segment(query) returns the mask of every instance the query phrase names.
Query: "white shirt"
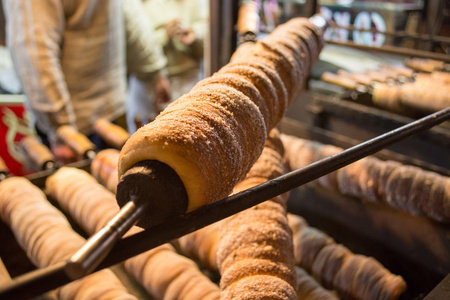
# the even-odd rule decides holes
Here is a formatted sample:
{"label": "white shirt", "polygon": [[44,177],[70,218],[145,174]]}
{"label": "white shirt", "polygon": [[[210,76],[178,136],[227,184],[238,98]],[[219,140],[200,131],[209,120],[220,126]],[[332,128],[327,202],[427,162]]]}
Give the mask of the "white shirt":
{"label": "white shirt", "polygon": [[20,80],[30,108],[40,129],[51,136],[59,125],[72,124],[82,133],[87,135],[92,133],[92,125],[95,120],[101,117],[112,120],[125,113],[125,105],[127,81],[126,77],[127,73],[133,73],[138,79],[150,84],[167,62],[161,48],[155,41],[153,26],[145,15],[140,0],[3,0],[6,19],[7,44],[10,49],[16,72]]}

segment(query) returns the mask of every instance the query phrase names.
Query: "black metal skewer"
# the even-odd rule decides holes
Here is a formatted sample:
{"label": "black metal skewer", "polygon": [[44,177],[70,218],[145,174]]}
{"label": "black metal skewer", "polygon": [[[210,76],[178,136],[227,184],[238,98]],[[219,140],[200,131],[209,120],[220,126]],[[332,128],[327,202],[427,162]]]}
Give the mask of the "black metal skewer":
{"label": "black metal skewer", "polygon": [[[111,266],[162,244],[211,224],[309,182],[374,153],[404,139],[450,119],[450,107],[410,123],[324,159],[239,193],[198,209],[190,213],[184,214],[169,218],[156,225],[152,226],[140,233],[119,240],[95,271]],[[15,279],[10,283],[0,287],[0,299],[25,299],[29,297],[36,296],[77,279],[70,275],[70,266],[75,256],[71,260],[49,267],[28,273]]]}

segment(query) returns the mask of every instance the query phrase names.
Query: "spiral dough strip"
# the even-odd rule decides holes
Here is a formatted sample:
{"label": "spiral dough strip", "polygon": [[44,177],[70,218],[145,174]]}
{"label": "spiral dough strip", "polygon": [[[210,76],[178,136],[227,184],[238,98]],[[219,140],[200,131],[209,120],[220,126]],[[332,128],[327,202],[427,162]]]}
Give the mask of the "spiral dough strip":
{"label": "spiral dough strip", "polygon": [[268,132],[277,125],[290,102],[298,92],[306,79],[312,64],[316,61],[323,43],[320,30],[306,18],[295,18],[281,25],[264,40],[237,52],[232,61],[212,76],[201,81],[189,92],[170,104],[154,121],[142,127],[127,140],[120,153],[119,166],[119,178],[139,161],[154,160],[167,164],[177,173],[183,183],[188,196],[188,211],[213,202],[229,195],[236,183],[242,180],[261,154]]}

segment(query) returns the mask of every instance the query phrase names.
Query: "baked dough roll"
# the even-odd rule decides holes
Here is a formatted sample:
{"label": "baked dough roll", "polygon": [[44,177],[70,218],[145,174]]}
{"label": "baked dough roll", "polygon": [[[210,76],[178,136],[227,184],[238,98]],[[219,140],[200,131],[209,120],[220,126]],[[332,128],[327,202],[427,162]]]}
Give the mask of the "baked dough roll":
{"label": "baked dough roll", "polygon": [[[376,299],[398,299],[402,293],[406,290],[406,284],[402,277],[393,274],[374,258],[352,253],[349,249],[342,245],[338,244],[330,237],[316,228],[310,227],[304,219],[298,215],[288,214],[289,224],[293,231],[294,251],[296,264],[310,273],[326,288],[336,290],[338,294],[346,299],[359,299],[363,300]],[[382,293],[384,297],[377,297]]]}
{"label": "baked dough roll", "polygon": [[119,210],[114,194],[109,191],[85,171],[71,167],[62,167],[47,178],[45,187],[48,194],[59,203],[61,208],[72,216],[87,233],[93,234],[105,226],[107,223]]}
{"label": "baked dough roll", "polygon": [[32,169],[39,170],[44,170],[49,167],[53,166],[55,159],[50,149],[38,140],[37,136],[31,135],[26,135],[20,142],[20,147],[26,157],[26,160],[29,160]]}
{"label": "baked dough roll", "polygon": [[6,165],[5,161],[0,157],[0,172],[1,174],[5,174],[9,173],[9,170],[7,166]]}
{"label": "baked dough roll", "polygon": [[391,71],[396,73],[397,77],[401,77],[402,76],[409,79],[409,78],[413,78],[415,74],[414,70],[405,66],[395,65],[389,65],[388,64],[380,66],[385,69],[390,69]]}
{"label": "baked dough roll", "polygon": [[401,96],[402,90],[400,86],[393,86],[385,83],[375,84],[372,95],[372,102],[377,106],[381,108],[386,109],[393,112],[402,112],[403,109],[401,101]]}
{"label": "baked dough roll", "polygon": [[448,72],[439,71],[435,71],[431,73],[431,77],[435,80],[446,84],[450,84],[450,73]]}
{"label": "baked dough roll", "polygon": [[221,221],[219,221],[179,238],[174,242],[179,252],[212,270],[219,273],[219,269],[217,263],[217,249],[220,237],[219,232],[221,224]]}
{"label": "baked dough roll", "polygon": [[[210,77],[202,80],[195,85],[192,89],[191,92],[202,87],[210,85],[222,85],[231,87],[239,91],[245,95],[255,103],[258,108],[259,108],[265,123],[266,128],[274,125],[271,122],[271,116],[274,112],[268,109],[273,107],[273,99],[263,98],[259,91],[254,84],[245,77],[235,73],[224,73],[217,73]],[[264,99],[270,100],[271,103],[266,103]]]}
{"label": "baked dough roll", "polygon": [[[0,216],[11,228],[18,242],[25,251],[32,262],[38,267],[46,267],[68,258],[84,245],[85,240],[72,229],[69,222],[63,214],[48,202],[43,192],[24,177],[12,177],[0,182]],[[135,296],[131,295],[110,269],[104,269],[59,288],[57,294],[59,299],[123,299],[138,300]]]}
{"label": "baked dough roll", "polygon": [[[298,138],[294,136],[283,134],[280,135],[281,139],[285,148],[285,159],[289,167],[293,170],[299,169],[317,161],[341,152],[343,149],[331,145],[327,145],[314,141]],[[336,170],[323,176],[316,180],[312,181],[309,185],[319,184],[326,188],[333,190],[338,190],[337,177]]]}
{"label": "baked dough roll", "polygon": [[[195,262],[188,258],[177,253],[171,244],[164,244],[125,261],[124,265],[126,269],[151,295],[157,299],[177,299],[181,300],[200,299],[220,299],[220,294],[219,287],[200,271]],[[135,233],[142,229],[133,227],[128,234]]]}
{"label": "baked dough roll", "polygon": [[115,149],[105,149],[98,152],[96,156],[92,159],[90,168],[92,176],[97,179],[98,182],[114,193],[116,193],[118,181],[118,170],[119,150]]}
{"label": "baked dough roll", "polygon": [[94,151],[96,147],[88,138],[88,137],[81,133],[74,127],[70,125],[63,125],[57,128],[56,137],[62,142],[67,145],[80,157],[86,156],[89,152]]}
{"label": "baked dough roll", "polygon": [[327,71],[323,73],[322,72],[321,79],[322,81],[336,85],[347,89],[352,90],[356,89],[358,85],[357,81],[352,78],[333,73],[328,71]]}
{"label": "baked dough roll", "polygon": [[[291,58],[294,59],[300,68],[300,74],[304,74],[303,72],[310,69],[310,68],[314,62],[311,59],[311,57],[316,57],[310,55],[311,53],[309,49],[306,45],[309,41],[305,41],[301,40],[300,36],[286,30],[282,30],[282,27],[279,28],[276,35],[271,35],[264,39],[263,43],[267,45],[280,45],[286,48],[291,54],[292,52]],[[304,76],[300,75],[301,82],[303,82],[305,78]]]}
{"label": "baked dough roll", "polygon": [[370,77],[362,73],[354,72],[350,72],[343,69],[339,69],[337,72],[337,76],[338,75],[349,78],[356,81],[358,83],[365,86],[370,86],[372,85],[372,81]]}
{"label": "baked dough roll", "polygon": [[297,292],[298,300],[321,300],[325,299],[330,300],[335,300],[339,299],[334,293],[328,290],[323,287],[310,275],[306,271],[299,267],[295,267],[297,275],[297,285],[298,283]]}
{"label": "baked dough roll", "polygon": [[407,83],[401,86],[401,103],[406,108],[429,114],[446,108],[450,106],[450,86],[434,78],[429,81],[421,82],[417,81],[413,83]]}
{"label": "baked dough roll", "polygon": [[129,133],[123,128],[115,124],[104,118],[100,118],[95,121],[93,127],[94,131],[109,145],[116,148],[116,149],[120,149],[129,137]]}
{"label": "baked dough roll", "polygon": [[[310,40],[315,40],[310,42],[316,46],[316,52],[320,52],[324,45],[325,45],[325,41],[321,33],[324,28],[320,28],[314,24],[307,18],[293,18],[289,20],[289,21],[285,23],[286,25],[285,29],[291,31],[298,27],[299,29],[294,33],[301,34],[300,32],[306,32],[306,37],[303,38]],[[318,56],[312,56],[313,61],[316,61],[318,58]]]}
{"label": "baked dough roll", "polygon": [[276,71],[276,70],[259,61],[241,61],[243,62],[233,61],[219,70],[218,73],[229,73],[243,76],[254,84],[262,96],[266,104],[266,106],[269,112],[269,118],[267,122],[270,126],[266,128],[268,131],[276,126],[281,119],[285,112],[285,107],[284,103],[288,103],[288,92],[280,76]]}
{"label": "baked dough roll", "polygon": [[300,75],[301,71],[299,63],[293,58],[292,53],[288,51],[284,46],[279,43],[266,43],[263,41],[258,41],[249,51],[240,56],[236,56],[233,60],[233,62],[250,62],[254,61],[263,63],[276,71],[279,75],[288,93],[288,97],[286,102],[280,102],[283,112],[287,107],[289,102],[293,99],[293,95],[297,93],[297,88],[293,88],[300,83]]}
{"label": "baked dough roll", "polygon": [[[201,83],[194,89],[173,102],[152,122],[142,127],[127,141],[122,149],[119,164],[119,177],[137,163],[146,160],[156,160],[169,166],[177,173],[183,184],[188,196],[187,212],[228,196],[237,182],[243,179],[261,153],[269,130],[275,127],[284,113],[289,102],[298,91],[309,70],[304,67],[310,65],[303,60],[316,61],[320,50],[320,38],[313,35],[321,35],[320,31],[306,19],[287,23],[283,28],[291,33],[290,38],[298,31],[302,31],[303,39],[297,35],[297,41],[290,40],[283,44],[275,39],[257,43],[247,51],[242,51],[242,55],[237,55],[235,63],[247,71],[240,73],[239,68],[226,66],[218,72],[227,76],[218,75]],[[277,98],[267,98],[272,91],[266,87],[262,87],[260,82],[268,79],[275,88]],[[310,49],[314,48],[309,57],[302,55],[300,47],[306,40]],[[259,83],[252,80],[258,76]],[[241,81],[242,77],[251,82]],[[277,35],[276,29],[271,35]]]}
{"label": "baked dough roll", "polygon": [[[297,283],[294,263],[291,232],[287,222],[286,213],[287,194],[283,194],[223,220],[220,230],[220,239],[217,254],[217,259],[221,275],[220,285],[221,291],[221,299],[260,299],[264,297],[276,299],[295,299]],[[234,192],[239,192],[277,177],[284,173],[283,154],[267,146],[275,146],[280,144],[275,142],[266,144],[262,154],[243,181],[236,185]],[[268,140],[279,138],[277,131],[272,130]]]}
{"label": "baked dough roll", "polygon": [[[315,182],[326,188],[338,191],[342,194],[385,204],[413,215],[422,216],[441,222],[450,223],[450,178],[434,172],[424,170],[418,167],[405,165],[394,161],[383,161],[372,156],[368,156],[320,178]],[[302,139],[289,135],[281,134],[281,138],[285,147],[285,158],[291,169],[299,169],[314,162],[342,151],[342,148]]]}
{"label": "baked dough roll", "polygon": [[443,61],[431,59],[421,58],[413,57],[415,58],[408,58],[404,60],[404,64],[408,67],[417,71],[429,73],[443,69],[445,66],[445,62]]}
{"label": "baked dough roll", "polygon": [[339,188],[342,194],[350,195],[355,197],[368,199],[368,200],[385,204],[397,209],[407,212],[413,215],[422,216],[441,222],[450,222],[450,212],[447,207],[450,207],[450,178],[433,172],[424,170],[418,167],[405,165],[392,161],[382,161],[373,157],[367,157],[341,169],[337,173],[337,177]]}
{"label": "baked dough roll", "polygon": [[119,161],[119,174],[123,174],[126,169],[143,160],[157,160],[168,165],[177,173],[184,185],[189,199],[188,211],[218,200],[227,196],[230,191],[230,186],[234,186],[236,182],[244,176],[254,162],[254,157],[260,154],[266,138],[265,127],[261,113],[257,107],[247,96],[233,88],[221,85],[208,85],[183,96],[171,104],[160,114],[156,120],[140,128],[127,142],[122,149]]}
{"label": "baked dough roll", "polygon": [[[217,249],[219,241],[219,232],[223,221],[219,221],[178,239],[176,243],[177,248],[185,255],[214,271],[218,271],[217,262]],[[298,299],[320,300],[321,299],[338,299],[336,295],[323,287],[309,274],[301,268],[296,266],[295,268],[297,276],[297,286],[296,290]],[[261,250],[255,247],[247,249],[249,252]],[[278,257],[272,254],[272,258],[276,258]]]}

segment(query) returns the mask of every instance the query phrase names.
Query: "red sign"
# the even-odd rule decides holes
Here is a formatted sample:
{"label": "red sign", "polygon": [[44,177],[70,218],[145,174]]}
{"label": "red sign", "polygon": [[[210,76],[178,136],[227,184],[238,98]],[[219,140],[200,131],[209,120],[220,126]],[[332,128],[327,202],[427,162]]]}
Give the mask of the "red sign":
{"label": "red sign", "polygon": [[32,134],[32,130],[29,127],[29,114],[26,110],[23,104],[23,101],[18,101],[4,102],[0,101],[0,156],[4,161],[10,173],[17,176],[21,176],[26,175],[27,171],[24,166],[24,155],[20,152],[19,147],[20,140],[27,135]]}

